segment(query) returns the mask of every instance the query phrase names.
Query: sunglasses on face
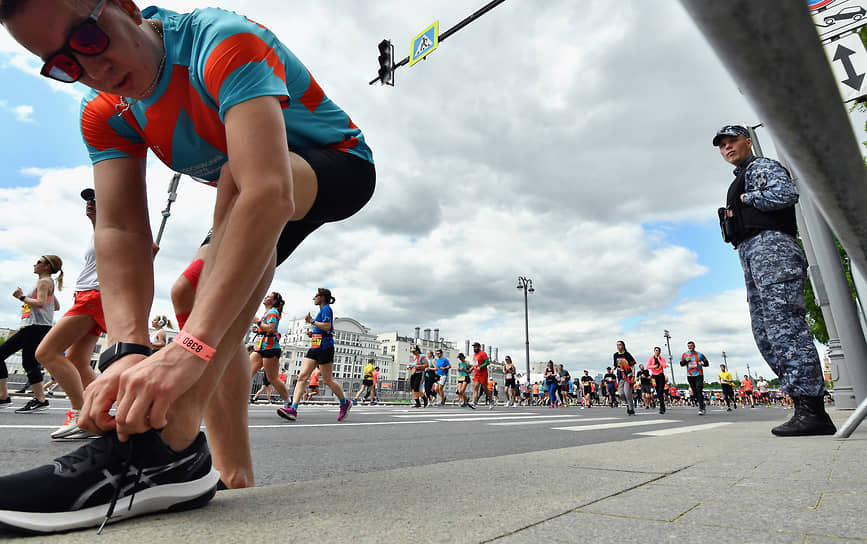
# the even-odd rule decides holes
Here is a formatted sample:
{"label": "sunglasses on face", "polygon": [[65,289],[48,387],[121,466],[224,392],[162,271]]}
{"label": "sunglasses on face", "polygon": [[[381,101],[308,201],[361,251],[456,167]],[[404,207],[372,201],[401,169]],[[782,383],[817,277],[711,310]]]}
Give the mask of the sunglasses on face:
{"label": "sunglasses on face", "polygon": [[75,26],[69,34],[63,47],[48,58],[41,70],[41,75],[61,82],[72,83],[79,80],[85,71],[75,55],[94,56],[101,54],[107,49],[110,43],[110,38],[97,22],[107,4],[107,0],[100,0],[87,19]]}

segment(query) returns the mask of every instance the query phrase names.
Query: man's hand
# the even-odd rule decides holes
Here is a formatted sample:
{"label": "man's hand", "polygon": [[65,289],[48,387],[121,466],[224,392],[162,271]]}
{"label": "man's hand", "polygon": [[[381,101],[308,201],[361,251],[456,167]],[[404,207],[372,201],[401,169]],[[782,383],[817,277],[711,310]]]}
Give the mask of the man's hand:
{"label": "man's hand", "polygon": [[206,367],[206,363],[195,355],[174,344],[169,345],[131,368],[126,369],[120,376],[117,392],[116,426],[120,440],[125,441],[133,434],[143,433],[151,428],[160,429],[168,424],[167,413],[172,403],[196,383]]}
{"label": "man's hand", "polygon": [[120,376],[126,370],[132,367],[144,359],[143,355],[130,354],[116,361],[93,381],[84,391],[84,402],[80,413],[78,426],[94,433],[102,433],[116,428],[116,420],[109,412],[118,396],[118,391]]}

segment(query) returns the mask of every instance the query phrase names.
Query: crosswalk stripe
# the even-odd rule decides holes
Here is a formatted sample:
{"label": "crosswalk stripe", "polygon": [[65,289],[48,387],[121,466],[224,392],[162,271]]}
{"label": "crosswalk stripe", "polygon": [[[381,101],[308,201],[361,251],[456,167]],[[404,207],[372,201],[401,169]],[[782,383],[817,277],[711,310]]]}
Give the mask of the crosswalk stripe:
{"label": "crosswalk stripe", "polygon": [[671,423],[679,423],[681,420],[661,419],[657,419],[655,420],[650,420],[628,421],[617,423],[613,423],[589,425],[577,426],[559,427],[555,427],[554,430],[576,431],[576,432],[583,431],[601,430],[627,427]]}
{"label": "crosswalk stripe", "polygon": [[665,436],[685,433],[715,428],[730,425],[732,422],[720,422],[715,423],[687,426],[651,431],[639,432],[633,434],[648,436]]}
{"label": "crosswalk stripe", "polygon": [[[600,421],[611,420],[618,419],[613,417],[587,418],[570,418],[570,416],[543,416],[547,418],[556,417],[564,417],[570,419],[547,419],[526,421],[522,420],[517,421],[499,422],[489,423],[493,426],[511,426],[520,425],[543,424],[559,424],[573,422]],[[531,418],[523,418],[527,420]]]}

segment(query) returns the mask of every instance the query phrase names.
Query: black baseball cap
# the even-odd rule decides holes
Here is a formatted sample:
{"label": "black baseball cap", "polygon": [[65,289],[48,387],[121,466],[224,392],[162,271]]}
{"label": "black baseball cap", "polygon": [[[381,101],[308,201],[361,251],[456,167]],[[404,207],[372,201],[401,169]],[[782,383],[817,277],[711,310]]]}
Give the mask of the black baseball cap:
{"label": "black baseball cap", "polygon": [[472,345],[473,347],[478,346],[480,347],[481,345],[480,343],[476,342],[475,341]]}
{"label": "black baseball cap", "polygon": [[720,140],[725,136],[737,136],[742,135],[750,139],[750,133],[746,128],[740,125],[726,125],[718,130],[713,140],[713,146],[718,147]]}
{"label": "black baseball cap", "polygon": [[86,188],[81,191],[80,195],[82,199],[88,202],[91,201],[95,200],[95,193],[94,189],[90,188]]}

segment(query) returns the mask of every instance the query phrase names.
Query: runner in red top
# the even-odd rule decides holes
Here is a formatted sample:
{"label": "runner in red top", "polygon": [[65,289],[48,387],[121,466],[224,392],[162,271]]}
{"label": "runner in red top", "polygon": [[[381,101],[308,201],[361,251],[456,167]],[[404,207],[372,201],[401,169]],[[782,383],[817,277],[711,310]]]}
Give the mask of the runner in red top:
{"label": "runner in red top", "polygon": [[477,342],[473,344],[473,358],[474,364],[473,368],[474,374],[473,380],[474,384],[473,400],[472,404],[475,405],[478,400],[480,390],[484,392],[486,396],[490,401],[490,410],[494,407],[492,392],[488,388],[488,368],[490,361],[486,352],[481,349],[481,344]]}

